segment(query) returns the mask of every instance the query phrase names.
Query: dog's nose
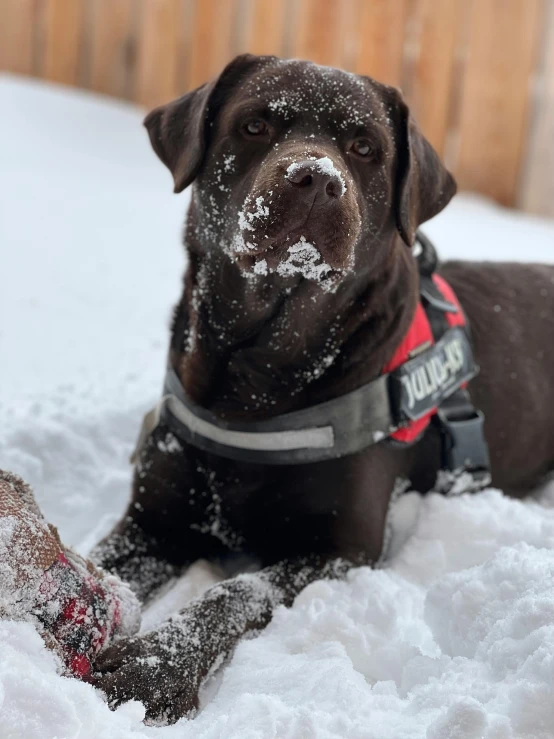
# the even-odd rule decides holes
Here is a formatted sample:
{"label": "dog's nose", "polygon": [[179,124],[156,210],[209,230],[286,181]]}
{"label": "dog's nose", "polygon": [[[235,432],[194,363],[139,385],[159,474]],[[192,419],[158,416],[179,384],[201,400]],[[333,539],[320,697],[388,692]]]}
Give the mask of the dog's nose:
{"label": "dog's nose", "polygon": [[286,177],[291,184],[307,195],[312,193],[321,200],[327,200],[342,197],[345,190],[343,177],[329,158],[325,157],[314,161],[310,160],[297,162],[289,166]]}

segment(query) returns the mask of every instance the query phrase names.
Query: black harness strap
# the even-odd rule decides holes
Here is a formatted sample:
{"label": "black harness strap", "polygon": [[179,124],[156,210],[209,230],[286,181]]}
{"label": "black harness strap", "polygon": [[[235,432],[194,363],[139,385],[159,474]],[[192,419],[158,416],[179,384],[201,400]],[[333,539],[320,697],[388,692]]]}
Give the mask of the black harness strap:
{"label": "black harness strap", "polygon": [[175,372],[168,368],[159,416],[181,439],[203,450],[228,458],[251,463],[284,465],[299,464],[336,458],[357,452],[386,438],[397,426],[397,415],[391,404],[388,388],[389,376],[384,375],[354,391],[335,399],[302,410],[280,415],[264,421],[227,422],[193,403],[186,394]]}
{"label": "black harness strap", "polygon": [[[449,477],[442,475],[441,492],[450,493],[456,488],[456,476],[464,472],[470,474],[472,487],[477,490],[486,487],[491,482],[489,453],[484,434],[484,414],[474,407],[467,390],[461,388],[442,402],[433,421],[440,429],[442,440],[442,453],[441,468],[453,474]],[[467,491],[467,485],[462,491]]]}
{"label": "black harness strap", "polygon": [[263,420],[243,422],[228,421],[197,405],[188,397],[175,371],[168,367],[162,398],[155,411],[149,413],[139,445],[161,420],[182,440],[206,451],[228,458],[251,463],[286,465],[317,462],[353,454],[386,439],[399,428],[431,413],[462,385],[476,375],[477,371],[469,342],[462,327],[452,327],[433,346],[409,360],[393,371],[351,392],[315,406]]}

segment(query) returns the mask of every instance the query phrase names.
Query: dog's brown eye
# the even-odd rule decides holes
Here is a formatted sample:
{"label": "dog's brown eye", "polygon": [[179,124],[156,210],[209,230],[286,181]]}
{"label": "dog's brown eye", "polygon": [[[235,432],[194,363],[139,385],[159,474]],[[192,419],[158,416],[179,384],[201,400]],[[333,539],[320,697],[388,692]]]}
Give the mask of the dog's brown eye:
{"label": "dog's brown eye", "polygon": [[356,154],[361,157],[366,158],[370,157],[373,153],[373,148],[370,141],[364,138],[361,138],[354,141],[351,146],[351,150]]}
{"label": "dog's brown eye", "polygon": [[263,120],[259,119],[252,119],[244,124],[243,128],[246,133],[251,136],[256,136],[261,135],[267,132],[267,124]]}

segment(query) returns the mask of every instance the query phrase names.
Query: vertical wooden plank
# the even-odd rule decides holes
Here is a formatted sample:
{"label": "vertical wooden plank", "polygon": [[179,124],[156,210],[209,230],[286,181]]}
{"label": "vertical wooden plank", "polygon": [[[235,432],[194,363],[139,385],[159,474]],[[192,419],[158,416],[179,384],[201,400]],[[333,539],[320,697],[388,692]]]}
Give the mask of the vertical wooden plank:
{"label": "vertical wooden plank", "polygon": [[542,0],[489,0],[473,3],[469,52],[462,94],[462,107],[459,150],[455,170],[459,185],[463,188],[480,191],[509,206],[514,203],[527,120],[530,79],[536,60],[537,45],[540,35]]}
{"label": "vertical wooden plank", "polygon": [[244,45],[244,50],[254,54],[283,56],[284,51],[286,12],[286,0],[273,0],[269,2],[262,0],[249,0],[245,8],[246,31]]}
{"label": "vertical wooden plank", "polygon": [[296,32],[293,42],[293,48],[292,53],[294,57],[308,59],[322,65],[340,66],[342,59],[342,38],[344,10],[340,3],[335,0],[298,0],[296,26]]}
{"label": "vertical wooden plank", "polygon": [[189,67],[187,79],[187,87],[191,89],[206,81],[210,74],[207,67],[211,66],[210,59],[213,52],[213,43],[214,39],[212,25],[216,12],[217,0],[194,0],[194,7],[192,13],[193,34],[189,54]]}
{"label": "vertical wooden plank", "polygon": [[133,23],[134,15],[138,10],[138,0],[88,0],[92,3],[91,22],[91,36],[90,85],[95,91],[119,97],[129,97],[131,88],[132,64],[136,41],[134,36],[135,24]]}
{"label": "vertical wooden plank", "polygon": [[48,80],[76,86],[79,82],[80,62],[80,56],[85,8],[83,0],[46,0],[45,11],[44,61],[42,69],[42,76]]}
{"label": "vertical wooden plank", "polygon": [[418,8],[417,49],[411,73],[403,85],[403,89],[413,112],[424,134],[439,153],[443,152],[451,106],[451,96],[454,92],[452,86],[458,30],[461,25],[463,11],[467,4],[467,0],[441,0],[440,4],[433,0],[420,0]]}
{"label": "vertical wooden plank", "polygon": [[34,54],[33,45],[34,40],[33,36],[35,7],[35,0],[2,0],[0,7],[0,69],[16,73],[30,75],[33,71],[33,58]]}
{"label": "vertical wooden plank", "polygon": [[520,188],[519,205],[526,210],[537,214],[554,217],[554,0],[547,0],[543,38],[543,58],[535,89],[534,113],[532,124],[529,128],[527,155]]}
{"label": "vertical wooden plank", "polygon": [[213,41],[211,45],[211,52],[207,60],[206,71],[201,82],[211,78],[220,73],[224,66],[236,56],[237,50],[235,45],[236,35],[236,24],[239,19],[239,0],[218,0],[212,19],[212,33]]}
{"label": "vertical wooden plank", "polygon": [[462,90],[465,77],[465,71],[469,54],[469,42],[471,34],[471,22],[474,4],[480,0],[459,0],[461,10],[458,15],[458,26],[455,52],[450,84],[450,109],[448,115],[448,124],[441,153],[447,167],[453,171],[459,151],[460,129],[462,116]]}
{"label": "vertical wooden plank", "polygon": [[359,46],[355,61],[354,69],[357,73],[371,76],[383,83],[398,86],[401,81],[406,22],[408,13],[408,0],[360,0],[358,34],[359,32]]}
{"label": "vertical wooden plank", "polygon": [[235,25],[238,21],[238,4],[236,0],[195,0],[195,7],[193,15],[194,32],[191,41],[189,74],[188,75],[189,88],[195,87],[217,75],[221,70],[235,55]]}
{"label": "vertical wooden plank", "polygon": [[134,100],[147,107],[153,107],[177,96],[179,91],[177,76],[178,62],[178,46],[180,11],[180,0],[141,0],[137,47],[136,72]]}
{"label": "vertical wooden plank", "polygon": [[179,10],[179,15],[177,39],[177,65],[176,76],[177,96],[180,96],[190,89],[189,78],[193,39],[196,33],[194,24],[195,4],[195,0],[181,0],[181,4]]}
{"label": "vertical wooden plank", "polygon": [[340,7],[340,25],[337,30],[338,36],[338,50],[335,65],[350,71],[356,72],[356,65],[360,50],[363,41],[360,26],[360,0],[341,0]]}

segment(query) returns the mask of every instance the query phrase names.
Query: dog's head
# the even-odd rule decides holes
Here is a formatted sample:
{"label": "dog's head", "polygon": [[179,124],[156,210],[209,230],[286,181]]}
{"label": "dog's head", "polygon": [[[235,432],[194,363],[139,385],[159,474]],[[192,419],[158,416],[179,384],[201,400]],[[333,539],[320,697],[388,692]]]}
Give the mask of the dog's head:
{"label": "dog's head", "polygon": [[193,202],[197,217],[197,240],[207,250],[220,249],[239,265],[245,275],[301,275],[333,289],[347,273],[373,269],[382,257],[394,231],[399,232],[406,245],[412,245],[418,225],[441,211],[456,191],[455,182],[415,124],[398,91],[365,77],[307,62],[243,55],[231,62],[217,79],[150,113],[145,121],[154,150],[173,174],[176,193],[194,182]]}

